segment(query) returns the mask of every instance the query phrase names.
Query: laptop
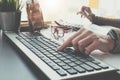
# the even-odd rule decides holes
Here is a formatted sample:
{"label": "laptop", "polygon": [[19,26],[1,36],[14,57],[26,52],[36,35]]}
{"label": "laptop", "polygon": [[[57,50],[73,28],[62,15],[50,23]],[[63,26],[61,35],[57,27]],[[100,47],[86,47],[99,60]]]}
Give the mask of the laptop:
{"label": "laptop", "polygon": [[[21,32],[18,34],[17,34],[13,32],[5,32],[4,34],[7,39],[15,46],[13,47],[17,47],[21,52],[23,54],[31,61],[31,64],[35,65],[35,67],[39,69],[40,73],[42,72],[47,78],[49,80],[86,80],[86,78],[90,78],[92,76],[98,76],[102,74],[102,75],[108,73],[112,73],[117,71],[117,69],[97,59],[93,57],[80,52],[76,51],[71,48],[67,48],[64,50],[60,52],[55,49],[59,46],[61,45],[56,41],[50,39],[46,36],[44,34],[46,33],[36,34],[32,34],[28,32]],[[45,32],[44,30],[43,32]]]}

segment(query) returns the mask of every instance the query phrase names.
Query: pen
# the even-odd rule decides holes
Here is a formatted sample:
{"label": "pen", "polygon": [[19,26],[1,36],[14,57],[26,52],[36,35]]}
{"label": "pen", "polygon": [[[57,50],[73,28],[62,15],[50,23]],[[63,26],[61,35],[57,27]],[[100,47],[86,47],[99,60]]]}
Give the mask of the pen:
{"label": "pen", "polygon": [[77,15],[82,14],[88,15],[90,14],[86,11],[80,11],[76,13]]}
{"label": "pen", "polygon": [[78,15],[81,14],[80,10],[79,12],[75,13]]}

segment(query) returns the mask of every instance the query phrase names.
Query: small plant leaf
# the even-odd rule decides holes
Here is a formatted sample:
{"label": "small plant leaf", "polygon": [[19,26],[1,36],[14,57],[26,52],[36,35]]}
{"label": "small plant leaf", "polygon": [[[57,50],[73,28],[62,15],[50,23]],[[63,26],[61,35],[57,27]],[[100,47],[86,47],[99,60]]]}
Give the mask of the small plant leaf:
{"label": "small plant leaf", "polygon": [[21,11],[22,7],[23,9],[22,0],[0,0],[0,11],[9,11],[7,12],[12,11]]}

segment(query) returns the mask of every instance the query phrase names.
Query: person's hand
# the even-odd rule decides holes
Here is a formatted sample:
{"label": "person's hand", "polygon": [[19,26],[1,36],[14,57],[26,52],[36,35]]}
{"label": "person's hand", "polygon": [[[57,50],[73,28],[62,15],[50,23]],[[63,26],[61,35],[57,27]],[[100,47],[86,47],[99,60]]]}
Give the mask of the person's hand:
{"label": "person's hand", "polygon": [[93,14],[90,8],[85,6],[84,5],[81,9],[81,11],[76,14],[81,14],[81,17],[85,17],[89,19],[91,22],[92,20],[92,14]]}
{"label": "person's hand", "polygon": [[68,47],[73,47],[81,52],[86,52],[84,53],[89,54],[93,51],[97,49],[98,49],[104,52],[108,52],[113,49],[114,45],[114,41],[108,36],[110,35],[98,35],[89,30],[85,29],[86,28],[82,28],[72,36],[65,42],[59,47],[57,49],[58,51],[62,51],[64,49]]}

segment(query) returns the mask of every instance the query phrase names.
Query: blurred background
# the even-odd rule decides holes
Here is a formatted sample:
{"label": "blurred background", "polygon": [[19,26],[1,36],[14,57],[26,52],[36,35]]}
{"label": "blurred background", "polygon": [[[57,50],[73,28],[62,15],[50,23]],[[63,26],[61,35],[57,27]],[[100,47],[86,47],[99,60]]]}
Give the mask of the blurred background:
{"label": "blurred background", "polygon": [[[111,18],[120,18],[120,9],[119,4],[120,6],[120,0],[39,0],[40,4],[40,5],[42,9],[44,20],[45,21],[53,21],[57,19],[70,19],[68,20],[72,19],[72,20],[76,19],[76,20],[80,19],[80,16],[76,15],[76,12],[80,11],[80,10],[82,6],[87,6],[91,7],[92,10],[94,14],[97,14],[95,15]],[[22,21],[26,21],[27,20],[26,7],[26,0],[23,0],[24,5],[25,5],[23,9],[22,10]]]}

